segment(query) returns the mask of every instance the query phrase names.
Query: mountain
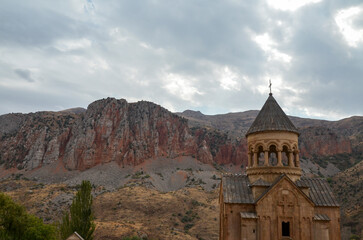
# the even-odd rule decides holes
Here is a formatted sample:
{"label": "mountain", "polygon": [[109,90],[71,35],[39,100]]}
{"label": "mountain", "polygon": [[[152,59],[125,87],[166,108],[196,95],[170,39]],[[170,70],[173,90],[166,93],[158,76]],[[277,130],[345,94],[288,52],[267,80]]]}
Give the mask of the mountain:
{"label": "mountain", "polygon": [[[246,151],[244,141],[228,139],[227,134],[217,130],[207,130],[203,128],[189,129],[186,119],[170,112],[164,108],[153,103],[143,101],[135,103],[129,103],[123,99],[119,100],[112,98],[108,98],[92,102],[85,112],[64,111],[60,112],[41,112],[26,114],[8,114],[0,116],[0,163],[8,170],[13,168],[29,170],[36,169],[49,164],[56,164],[58,169],[71,170],[85,170],[104,163],[115,162],[120,166],[130,165],[135,166],[150,158],[163,157],[174,158],[180,156],[192,156],[205,163],[232,163],[241,165],[246,163]],[[1,174],[6,175],[6,170]]]}
{"label": "mountain", "polygon": [[[26,114],[8,114],[0,116],[0,163],[7,169],[15,168],[29,170],[36,169],[49,164],[56,164],[59,169],[68,170],[85,170],[104,163],[115,162],[120,166],[130,165],[135,166],[148,159],[160,157],[173,158],[183,156],[192,156],[204,163],[229,164],[246,166],[247,159],[245,134],[259,111],[251,111],[214,115],[205,115],[200,112],[189,110],[175,114],[156,104],[144,101],[129,103],[123,99],[108,98],[92,102],[86,110],[79,108],[70,109],[59,112],[41,112]],[[363,117],[358,116],[336,121],[330,121],[290,117],[301,133],[299,139],[301,158],[309,159],[324,168],[331,163],[341,170],[347,169],[362,159],[363,145]]]}
{"label": "mountain", "polygon": [[[230,164],[246,166],[247,159],[245,133],[259,112],[254,110],[245,112],[214,115],[205,115],[200,112],[190,110],[174,114],[162,107],[153,103],[143,101],[135,103],[129,103],[123,99],[108,98],[92,102],[86,110],[81,108],[70,109],[59,112],[41,112],[26,114],[8,114],[0,116],[0,163],[7,169],[15,168],[29,170],[35,169],[45,165],[57,162],[59,168],[67,170],[85,170],[100,164],[114,161],[120,166],[130,165],[135,166],[150,158],[163,157],[174,158],[180,156],[192,156],[205,163]],[[336,121],[330,121],[290,117],[301,133],[299,138],[301,158],[309,159],[323,167],[327,166],[330,161],[341,170],[347,169],[362,159],[363,145],[363,117],[358,116]]]}
{"label": "mountain", "polygon": [[[309,159],[317,163],[323,167],[327,166],[328,162],[333,162],[341,171],[352,166],[363,158],[363,117],[359,116],[355,116],[337,121],[330,121],[313,119],[309,119],[289,116],[290,119],[298,129],[300,133],[299,142],[300,154],[302,158]],[[189,125],[192,129],[195,128],[217,129],[227,133],[231,138],[242,139],[257,115],[259,111],[253,110],[244,112],[213,115],[205,115],[198,111],[187,110],[177,114],[186,118],[189,120]]]}
{"label": "mountain", "polygon": [[232,113],[213,115],[204,115],[199,111],[187,110],[181,113],[175,113],[178,115],[187,118],[189,121],[189,127],[201,127],[212,128],[217,129],[223,131],[228,131],[232,136],[236,137],[240,137],[244,138],[245,134],[256,117],[259,111],[255,110],[247,111],[246,112]]}
{"label": "mountain", "polygon": [[[244,112],[213,115],[205,115],[201,112],[189,110],[179,113],[173,113],[154,103],[142,101],[134,103],[129,103],[123,99],[106,98],[93,102],[85,109],[77,108],[56,112],[41,112],[25,114],[20,113],[0,115],[0,184],[0,189],[26,205],[27,209],[41,217],[47,222],[53,222],[59,220],[62,210],[70,203],[75,187],[84,179],[90,180],[95,186],[94,193],[96,197],[97,223],[96,239],[117,239],[122,235],[146,229],[150,237],[163,239],[162,236],[175,236],[175,239],[194,239],[198,236],[205,239],[217,239],[217,218],[218,184],[223,171],[243,172],[247,162],[245,134],[259,112],[253,110]],[[301,165],[305,174],[326,177],[332,185],[333,190],[342,205],[342,222],[345,227],[349,227],[347,234],[360,232],[362,182],[360,178],[362,172],[363,134],[363,117],[357,116],[335,121],[308,119],[289,116],[300,132],[299,140],[301,155]],[[162,201],[154,203],[145,208],[147,200],[153,201],[159,199],[169,199],[167,205],[172,211],[158,208]],[[184,221],[190,214],[199,213],[200,218],[195,217],[189,222]],[[157,220],[163,217],[163,224],[156,225],[152,222]],[[118,202],[113,200],[124,194],[128,195]],[[102,202],[112,202],[108,208]],[[208,226],[204,223],[204,218],[208,220]],[[189,197],[189,192],[193,192],[193,197]],[[126,219],[119,219],[121,215]],[[197,187],[198,193],[194,192]]]}
{"label": "mountain", "polygon": [[363,172],[363,161],[360,161],[359,163],[337,174],[333,177],[328,179],[333,190],[338,200],[341,204],[342,220],[342,227],[351,229],[354,233],[358,234],[362,231],[363,221],[363,213],[362,209],[363,197],[363,182],[362,178]]}
{"label": "mountain", "polygon": [[86,110],[86,109],[79,107],[78,108],[74,108],[66,109],[59,112],[67,113],[71,113],[80,114],[85,112]]}

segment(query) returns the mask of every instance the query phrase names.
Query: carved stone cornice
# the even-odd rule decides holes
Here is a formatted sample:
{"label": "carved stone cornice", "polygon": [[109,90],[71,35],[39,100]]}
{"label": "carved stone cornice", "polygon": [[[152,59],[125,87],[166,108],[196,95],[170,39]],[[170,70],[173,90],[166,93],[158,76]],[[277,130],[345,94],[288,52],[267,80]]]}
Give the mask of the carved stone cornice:
{"label": "carved stone cornice", "polygon": [[273,175],[280,174],[295,175],[300,176],[302,175],[301,168],[297,167],[279,166],[258,166],[254,167],[251,167],[246,170],[247,175]]}

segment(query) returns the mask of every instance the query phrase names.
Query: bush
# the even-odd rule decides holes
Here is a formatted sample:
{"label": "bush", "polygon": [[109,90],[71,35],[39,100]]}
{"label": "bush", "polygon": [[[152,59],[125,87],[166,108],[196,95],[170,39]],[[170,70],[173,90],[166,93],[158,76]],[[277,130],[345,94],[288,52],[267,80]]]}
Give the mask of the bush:
{"label": "bush", "polygon": [[193,223],[189,223],[184,226],[184,230],[187,231],[195,225]]}
{"label": "bush", "polygon": [[57,240],[57,231],[55,226],[51,225],[44,224],[42,219],[38,218],[35,216],[27,213],[24,207],[13,202],[11,198],[0,192],[0,239],[5,240],[21,239],[24,240]]}
{"label": "bush", "polygon": [[354,234],[350,236],[349,240],[360,240],[360,237],[357,235]]}

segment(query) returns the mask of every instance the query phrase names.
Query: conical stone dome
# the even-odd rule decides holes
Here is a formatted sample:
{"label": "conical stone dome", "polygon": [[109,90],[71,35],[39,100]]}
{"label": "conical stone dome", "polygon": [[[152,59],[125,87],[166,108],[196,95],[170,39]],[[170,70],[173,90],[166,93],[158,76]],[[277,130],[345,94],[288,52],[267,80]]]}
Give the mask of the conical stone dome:
{"label": "conical stone dome", "polygon": [[299,134],[297,129],[288,117],[281,108],[277,102],[274,98],[271,93],[259,113],[249,129],[246,134],[246,136],[253,133],[268,131],[285,131],[297,133]]}

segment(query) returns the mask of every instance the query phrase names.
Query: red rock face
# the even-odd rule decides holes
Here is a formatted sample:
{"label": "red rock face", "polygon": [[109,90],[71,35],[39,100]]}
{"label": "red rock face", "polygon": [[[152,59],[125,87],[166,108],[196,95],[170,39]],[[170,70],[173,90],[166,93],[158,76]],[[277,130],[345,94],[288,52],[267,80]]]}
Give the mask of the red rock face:
{"label": "red rock face", "polygon": [[115,161],[120,165],[136,165],[142,163],[145,159],[162,156],[171,157],[194,154],[197,150],[194,137],[190,135],[188,126],[185,120],[173,114],[161,107],[152,103],[146,102],[141,102],[129,104],[124,100],[109,99],[97,101],[89,106],[84,116],[74,126],[71,132],[71,136],[66,146],[66,150],[63,160],[67,169],[76,169],[83,170],[105,162]]}
{"label": "red rock face", "polygon": [[[86,112],[79,114],[45,112],[25,115],[2,115],[1,123],[10,118],[18,117],[16,126],[4,127],[0,133],[1,140],[0,145],[0,160],[8,167],[14,167],[32,169],[40,167],[44,164],[60,161],[68,170],[84,170],[99,164],[114,161],[121,165],[138,165],[146,159],[162,156],[172,158],[184,155],[194,156],[205,163],[212,163],[216,157],[212,156],[210,144],[213,140],[205,140],[192,135],[185,119],[176,115],[157,105],[149,102],[128,103],[124,100],[118,100],[110,98],[91,103]],[[229,155],[218,153],[218,147],[223,144],[213,146],[214,151],[219,154],[218,161],[229,162],[225,159],[221,160],[222,156],[229,157]]]}
{"label": "red rock face", "polygon": [[238,144],[228,144],[221,146],[215,158],[215,162],[219,163],[220,164],[229,164],[231,163],[235,165],[240,165],[247,166],[248,159],[247,158],[247,144],[245,140],[244,141],[238,142],[236,143]]}
{"label": "red rock face", "polygon": [[202,162],[209,163],[214,162],[218,164],[229,164],[242,165],[247,166],[247,143],[245,138],[242,140],[231,140],[229,135],[223,132],[216,130],[207,130],[203,128],[195,128],[192,134],[196,137],[199,149],[205,149],[205,151],[209,150],[210,156],[206,157],[206,154],[199,152],[198,157]]}
{"label": "red rock face", "polygon": [[[0,162],[4,164],[7,167],[16,167],[19,169],[25,168],[30,169],[40,167],[44,164],[47,164],[57,160],[60,156],[60,150],[64,149],[63,139],[67,139],[67,134],[77,118],[77,116],[73,114],[65,114],[49,112],[39,112],[24,115],[22,114],[10,114],[0,116],[0,123],[1,127],[0,136]],[[6,120],[11,119],[11,124]]]}
{"label": "red rock face", "polygon": [[[50,163],[58,161],[58,165],[70,170],[84,170],[99,164],[115,161],[121,166],[126,165],[137,165],[148,159],[162,156],[172,158],[185,155],[192,156],[205,163],[247,165],[246,139],[242,136],[236,140],[230,138],[237,133],[228,134],[221,130],[196,127],[190,128],[186,119],[172,113],[158,105],[148,102],[127,103],[124,99],[118,100],[110,98],[94,102],[88,106],[87,111],[82,113],[64,112],[42,112],[27,114],[9,114],[0,116],[0,164],[4,164],[8,168],[13,167],[31,169],[37,168]],[[335,132],[323,127],[302,128],[300,139],[300,148],[302,156],[309,157],[314,154],[321,155],[329,155],[353,151],[348,137],[338,136]]]}
{"label": "red rock face", "polygon": [[300,146],[301,156],[309,158],[314,155],[323,156],[327,156],[342,153],[352,153],[352,146],[348,137],[338,136],[335,132],[328,128],[322,127],[310,127],[302,130],[299,139]]}

